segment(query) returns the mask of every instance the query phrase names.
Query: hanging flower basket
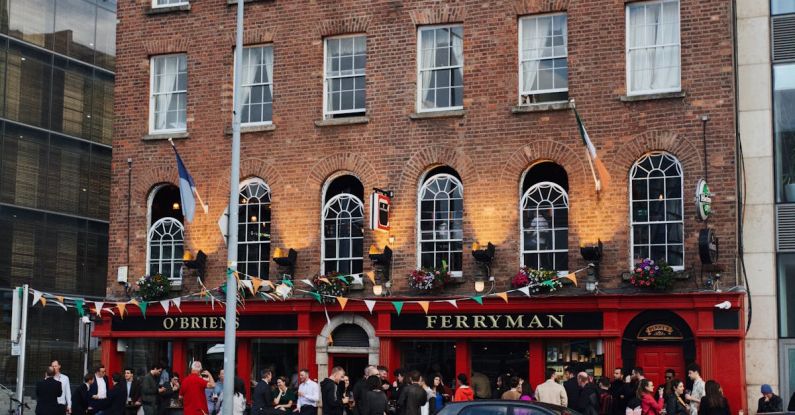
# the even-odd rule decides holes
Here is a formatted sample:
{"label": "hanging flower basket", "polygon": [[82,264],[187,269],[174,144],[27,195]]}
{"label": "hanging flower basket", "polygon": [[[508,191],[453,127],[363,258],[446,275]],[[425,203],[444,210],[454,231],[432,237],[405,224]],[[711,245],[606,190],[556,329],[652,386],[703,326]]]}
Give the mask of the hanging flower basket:
{"label": "hanging flower basket", "polygon": [[633,286],[641,288],[662,291],[670,290],[673,286],[675,273],[671,267],[663,261],[656,262],[648,258],[635,265],[634,269],[629,281]]}
{"label": "hanging flower basket", "polygon": [[139,279],[136,284],[138,288],[138,296],[145,301],[154,301],[161,300],[167,297],[171,288],[171,283],[167,277],[159,273],[151,276],[144,276]]}
{"label": "hanging flower basket", "polygon": [[311,291],[319,295],[319,299],[318,301],[324,304],[330,304],[336,302],[336,297],[343,296],[348,293],[349,283],[348,279],[341,274],[336,272],[332,272],[324,275],[316,275],[312,281],[314,287]]}
{"label": "hanging flower basket", "polygon": [[436,290],[441,290],[446,284],[450,282],[450,274],[445,261],[442,261],[442,268],[426,269],[417,269],[411,272],[408,277],[408,285],[415,290],[425,292],[430,292]]}
{"label": "hanging flower basket", "polygon": [[511,286],[515,289],[530,286],[529,293],[552,292],[562,287],[562,283],[557,280],[557,274],[555,271],[539,270],[526,267],[521,267],[516,275],[511,279]]}

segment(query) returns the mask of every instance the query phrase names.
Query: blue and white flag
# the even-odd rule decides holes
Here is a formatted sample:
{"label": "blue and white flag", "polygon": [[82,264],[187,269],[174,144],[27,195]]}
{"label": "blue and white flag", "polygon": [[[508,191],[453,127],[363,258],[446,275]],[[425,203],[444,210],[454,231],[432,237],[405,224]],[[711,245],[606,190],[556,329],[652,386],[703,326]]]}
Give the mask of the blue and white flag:
{"label": "blue and white flag", "polygon": [[[196,189],[195,182],[185,166],[173,142],[171,142],[173,148],[176,156],[179,178],[179,184],[181,203],[181,207],[183,215],[186,221],[191,222],[193,219],[195,211],[195,204],[194,193],[198,196]],[[207,207],[202,203],[203,210],[207,213]],[[200,203],[202,199],[199,197]]]}

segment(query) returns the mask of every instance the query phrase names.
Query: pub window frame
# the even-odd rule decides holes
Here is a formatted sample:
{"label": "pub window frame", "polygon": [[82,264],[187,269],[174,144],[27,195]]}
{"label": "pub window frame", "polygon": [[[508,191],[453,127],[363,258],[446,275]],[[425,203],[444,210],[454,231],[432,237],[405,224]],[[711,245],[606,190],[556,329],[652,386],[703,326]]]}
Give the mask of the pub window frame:
{"label": "pub window frame", "polygon": [[[366,94],[367,38],[366,34],[359,33],[355,34],[336,36],[331,36],[324,39],[324,65],[323,76],[324,80],[323,99],[324,118],[328,119],[337,117],[358,116],[362,116],[366,115],[367,98]],[[329,45],[329,41],[341,41],[351,39],[353,43],[352,58],[352,72],[344,74],[340,68],[335,73],[329,65],[331,59]],[[352,79],[353,109],[341,109],[342,101],[342,95],[346,90],[342,89],[342,84],[345,79]],[[356,51],[358,39],[363,39],[364,45],[363,56],[364,54],[364,66],[361,68],[356,68],[356,56],[362,55]],[[339,92],[340,100],[340,109],[334,110],[329,98],[332,92]],[[357,108],[356,92],[360,90],[363,91],[361,106]],[[332,91],[332,83],[337,80],[340,80],[340,89],[337,91]],[[362,83],[361,88],[356,88],[357,78],[362,78]],[[338,59],[342,59],[341,55],[338,55]],[[340,42],[340,52],[342,47]]]}
{"label": "pub window frame", "polygon": [[[320,266],[321,274],[332,272],[326,266],[326,261],[333,261],[338,263],[333,272],[339,272],[339,262],[344,261],[349,262],[349,272],[342,275],[358,274],[364,272],[364,229],[365,225],[364,202],[359,196],[349,192],[341,192],[328,198],[327,192],[334,181],[348,175],[362,184],[359,178],[348,172],[344,172],[331,177],[326,181],[323,191],[323,200],[329,199],[323,203],[321,215],[321,227],[320,231],[321,241],[321,257]],[[345,237],[339,238],[339,216],[335,219],[337,223],[334,237],[326,237],[325,223],[335,205],[340,208],[339,213],[344,211],[350,215],[351,220],[350,224],[352,232],[354,222],[359,220],[361,232],[361,236],[352,236],[352,233]],[[343,239],[349,242],[349,252],[347,257],[339,257],[340,243]],[[336,251],[334,257],[330,257],[326,250],[326,241],[335,241],[334,245]],[[354,256],[354,243],[360,243],[361,256]],[[362,271],[358,273],[353,272],[358,266]]]}
{"label": "pub window frame", "polygon": [[[421,269],[426,268],[435,268],[437,253],[442,252],[446,252],[448,257],[460,252],[463,264],[464,221],[464,188],[460,179],[451,173],[443,172],[429,174],[422,180],[421,185],[418,190],[417,203],[417,244],[416,248],[417,256],[416,260],[417,268]],[[444,198],[448,203],[448,222],[455,221],[460,221],[460,238],[451,238],[452,232],[448,224],[448,238],[437,238],[439,231],[435,225],[437,213],[434,202],[434,208],[429,219],[423,219],[422,201],[436,201],[436,198],[429,199],[423,198],[426,191],[431,191],[430,186],[439,182],[441,180],[446,180],[454,185],[446,192],[441,189],[436,193],[447,193],[448,197]],[[422,243],[431,243],[435,245],[440,242],[447,241],[448,247],[447,251],[439,251],[435,248],[429,252],[433,254],[434,260],[430,266],[423,265],[422,258],[424,251],[422,247]],[[423,233],[422,226],[423,220],[433,222],[432,239],[423,239]],[[459,218],[455,218],[449,202],[458,199],[461,201],[461,214]],[[448,259],[447,263],[450,276],[456,278],[461,278],[463,275],[463,265],[458,263],[460,269],[453,270]],[[460,198],[455,198],[450,197],[451,192],[456,188],[460,190]],[[461,250],[453,250],[449,245],[453,243],[461,243]]]}
{"label": "pub window frame", "polygon": [[[270,268],[271,236],[270,232],[266,233],[265,239],[248,241],[248,233],[244,231],[245,227],[252,224],[247,214],[241,221],[241,216],[238,214],[238,235],[242,236],[238,243],[238,269],[247,277],[252,276],[264,279],[268,278]],[[271,188],[261,178],[255,177],[241,181],[239,194],[240,200],[239,208],[252,206],[248,200],[257,197],[243,192],[253,188],[256,189],[259,202],[256,203],[258,215],[257,223],[267,224],[266,228],[272,232],[272,213],[271,209],[272,197]],[[260,250],[262,245],[267,245],[267,253],[264,257],[260,256],[258,261],[247,261],[248,255],[241,255],[240,249],[253,247]],[[251,274],[249,264],[255,264],[255,270],[264,266],[260,263],[264,263],[265,273]],[[267,210],[268,216],[268,221],[262,221],[263,213]],[[261,201],[267,196],[267,202]]]}
{"label": "pub window frame", "polygon": [[[554,266],[550,269],[539,266],[538,269],[562,272],[568,271],[568,238],[569,228],[568,224],[569,202],[568,194],[564,187],[551,181],[544,181],[531,185],[523,194],[520,200],[520,266],[527,266],[524,255],[536,255],[538,259],[536,263],[541,264],[541,254],[551,254]],[[547,224],[552,238],[552,249],[541,249],[537,238],[536,249],[525,249],[525,233],[531,230],[532,222],[525,228],[524,217],[524,212],[528,210],[539,212],[543,203],[551,204],[547,207],[552,210],[552,215]],[[555,227],[555,213],[559,210],[566,210],[566,227]],[[557,235],[558,231],[565,231],[565,240],[563,248],[556,248]],[[558,267],[555,255],[561,253],[565,254],[565,266]],[[530,206],[533,201],[530,197],[537,193],[541,197],[534,205]],[[556,205],[557,201],[562,201],[562,206]],[[555,191],[554,200],[550,200]],[[536,228],[538,228],[540,222],[536,222]]]}

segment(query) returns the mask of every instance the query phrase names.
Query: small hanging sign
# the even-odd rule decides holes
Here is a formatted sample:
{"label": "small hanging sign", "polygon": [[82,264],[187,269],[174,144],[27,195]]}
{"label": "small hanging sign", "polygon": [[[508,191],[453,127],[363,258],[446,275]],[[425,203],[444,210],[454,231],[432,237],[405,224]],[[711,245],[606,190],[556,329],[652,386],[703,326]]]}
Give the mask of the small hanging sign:
{"label": "small hanging sign", "polygon": [[695,193],[695,201],[697,210],[698,218],[703,221],[709,217],[711,213],[711,198],[712,194],[709,189],[707,183],[703,178],[698,180]]}
{"label": "small hanging sign", "polygon": [[386,231],[390,230],[389,216],[390,216],[391,199],[393,195],[393,192],[379,189],[374,189],[370,199],[371,229],[375,230]]}

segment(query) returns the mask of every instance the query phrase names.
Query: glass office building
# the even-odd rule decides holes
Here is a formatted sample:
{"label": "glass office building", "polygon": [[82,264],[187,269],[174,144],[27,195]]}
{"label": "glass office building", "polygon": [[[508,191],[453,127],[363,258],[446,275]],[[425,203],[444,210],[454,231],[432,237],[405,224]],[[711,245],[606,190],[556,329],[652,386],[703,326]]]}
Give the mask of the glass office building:
{"label": "glass office building", "polygon": [[[17,373],[15,357],[9,356],[10,288],[27,283],[36,289],[88,297],[104,295],[107,271],[111,149],[115,58],[116,0],[0,0],[0,289],[3,311],[0,323],[0,384],[13,387]],[[76,385],[83,374],[83,355],[78,348],[78,316],[72,310],[65,312],[59,307],[35,307],[30,310],[29,319],[26,393],[53,359],[59,359],[64,371]]]}

